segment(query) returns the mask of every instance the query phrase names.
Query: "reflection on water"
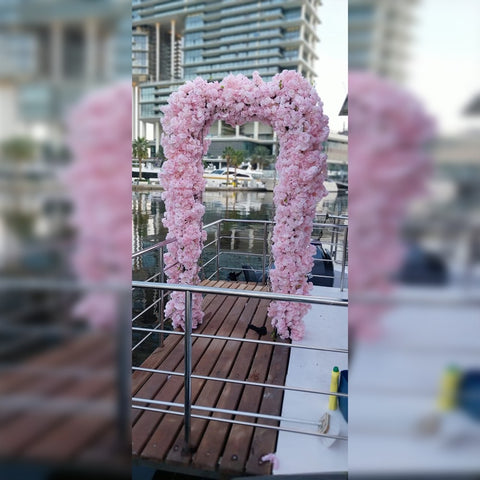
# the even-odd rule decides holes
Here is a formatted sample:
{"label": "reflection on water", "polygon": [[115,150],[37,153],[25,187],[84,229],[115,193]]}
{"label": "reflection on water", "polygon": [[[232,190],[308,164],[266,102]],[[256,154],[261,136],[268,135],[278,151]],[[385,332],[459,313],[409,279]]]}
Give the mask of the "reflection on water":
{"label": "reflection on water", "polygon": [[[237,274],[239,280],[243,280],[242,265],[249,265],[258,270],[262,269],[262,253],[264,249],[264,225],[239,223],[234,220],[274,220],[273,192],[240,192],[210,191],[205,193],[203,198],[206,209],[203,221],[208,224],[222,218],[231,220],[221,224],[221,250],[229,252],[221,255],[220,267],[224,267],[219,278],[228,280],[230,272]],[[164,204],[158,191],[152,192],[132,192],[132,225],[133,251],[138,251],[161,241],[165,238],[167,232],[161,221],[164,213]],[[159,272],[159,252],[153,251],[134,260],[132,275],[134,280],[145,280]],[[346,214],[348,198],[346,194],[331,193],[321,201],[317,207],[317,214]],[[159,298],[158,292],[150,289],[134,290],[132,297],[133,316],[137,315]],[[133,353],[134,363],[140,362],[159,342],[155,334],[146,341]],[[142,315],[136,322],[136,326],[150,326],[158,324],[159,310],[157,304]],[[204,264],[216,254],[216,246],[213,245],[203,251],[202,260]],[[204,268],[204,275],[206,279],[216,271],[214,261]],[[208,230],[207,244],[215,239],[215,228]],[[134,345],[144,337],[142,333],[134,332],[133,340]],[[233,252],[249,252],[249,256],[241,256]],[[272,232],[268,231],[268,241]]]}
{"label": "reflection on water", "polygon": [[[274,218],[273,192],[238,192],[210,191],[204,193],[204,204],[206,208],[204,219],[205,225],[221,218],[240,219],[270,220]],[[132,251],[137,251],[165,238],[166,231],[161,221],[164,211],[164,205],[159,192],[132,192],[132,236],[133,242]],[[317,213],[346,214],[348,201],[348,196],[344,193],[338,193],[334,192],[327,195],[317,206]]]}

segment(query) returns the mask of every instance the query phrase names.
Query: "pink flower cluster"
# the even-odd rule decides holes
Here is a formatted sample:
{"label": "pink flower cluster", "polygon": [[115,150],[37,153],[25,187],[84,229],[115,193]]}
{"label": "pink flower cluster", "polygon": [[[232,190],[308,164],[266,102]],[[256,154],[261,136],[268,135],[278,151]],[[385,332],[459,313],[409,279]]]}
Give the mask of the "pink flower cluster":
{"label": "pink flower cluster", "polygon": [[[349,74],[349,215],[351,219],[349,227],[349,290],[354,298],[361,300],[362,296],[372,293],[385,294],[392,288],[391,278],[403,259],[403,245],[400,239],[400,228],[405,216],[409,200],[423,191],[426,178],[431,168],[430,157],[425,147],[433,136],[433,124],[424,112],[419,102],[410,94],[391,83],[372,74],[359,72]],[[378,335],[378,318],[384,307],[354,300],[349,307],[349,324],[352,334],[367,338],[373,338]]]}
{"label": "pink flower cluster", "polygon": [[[322,113],[322,104],[314,88],[299,74],[293,71],[284,71],[265,83],[256,72],[251,80],[242,75],[229,75],[221,82],[208,82],[200,78],[186,84],[171,95],[168,106],[164,108],[162,145],[167,159],[160,179],[163,187],[166,210],[164,225],[169,228],[168,238],[175,237],[178,241],[169,245],[169,251],[165,257],[169,282],[195,284],[199,283],[198,262],[204,237],[201,230],[203,213],[202,194],[204,187],[202,156],[207,152],[209,143],[205,138],[212,123],[219,118],[234,127],[250,121],[259,121],[271,124],[279,137],[280,153],[277,159],[278,181],[274,194],[276,209],[272,251],[276,267],[270,274],[273,292],[307,295],[312,289],[306,278],[313,265],[314,248],[309,245],[316,203],[326,192],[323,185],[326,175],[326,155],[321,153],[322,143],[328,136],[328,118]],[[304,328],[302,319],[309,306],[282,302],[272,302],[268,313],[281,338],[303,338]],[[171,317],[175,326],[184,326],[184,295],[173,293],[167,308],[167,315]],[[194,328],[202,321],[201,296],[194,298]]]}
{"label": "pink flower cluster", "polygon": [[[70,191],[74,209],[72,223],[76,231],[76,247],[72,256],[73,269],[81,280],[86,283],[116,282],[128,286],[131,281],[131,184],[129,180],[131,165],[131,84],[123,83],[93,93],[80,102],[70,114],[68,120],[68,143],[73,155],[72,165],[66,173],[64,180]],[[75,307],[74,315],[86,320],[95,327],[110,327],[118,316],[118,303],[114,293],[93,291],[86,294]]]}

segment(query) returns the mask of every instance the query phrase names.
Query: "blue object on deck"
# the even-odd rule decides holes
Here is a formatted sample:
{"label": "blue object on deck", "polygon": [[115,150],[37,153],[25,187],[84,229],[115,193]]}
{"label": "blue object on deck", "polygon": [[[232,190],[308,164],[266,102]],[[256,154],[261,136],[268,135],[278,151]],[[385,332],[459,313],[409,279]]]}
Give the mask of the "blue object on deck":
{"label": "blue object on deck", "polygon": [[310,274],[309,279],[314,285],[332,287],[334,282],[334,271],[333,262],[330,253],[323,249],[321,242],[312,242],[310,243],[316,247],[316,252],[314,256],[314,265]]}
{"label": "blue object on deck", "polygon": [[[263,274],[261,270],[255,270],[249,265],[242,265],[242,268],[246,283],[247,282],[252,282],[261,283],[262,281]],[[265,273],[266,279],[268,278],[268,269]]]}
{"label": "blue object on deck", "polygon": [[480,422],[480,370],[471,370],[467,370],[462,376],[458,388],[458,395],[457,399],[458,403],[458,407],[473,419]]}
{"label": "blue object on deck", "polygon": [[[340,373],[340,378],[339,383],[338,392],[348,394],[348,370],[342,370]],[[338,403],[340,411],[346,422],[348,423],[348,397],[338,397]]]}

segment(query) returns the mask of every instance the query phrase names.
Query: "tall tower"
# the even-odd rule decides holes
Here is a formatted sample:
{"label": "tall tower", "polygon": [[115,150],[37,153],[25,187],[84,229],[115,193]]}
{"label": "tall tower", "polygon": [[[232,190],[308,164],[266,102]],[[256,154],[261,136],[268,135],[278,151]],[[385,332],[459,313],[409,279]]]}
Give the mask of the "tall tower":
{"label": "tall tower", "polygon": [[411,41],[411,28],[414,23],[413,11],[419,0],[407,0],[403,1],[391,0],[349,0],[349,70],[368,70],[401,83],[405,80],[408,55],[408,51]]}
{"label": "tall tower", "polygon": [[[249,77],[257,70],[266,82],[284,69],[296,70],[313,83],[315,77],[314,63],[316,59],[315,48],[319,39],[315,29],[320,22],[317,11],[321,0],[237,0],[147,1],[133,0],[133,47],[134,103],[133,136],[145,136],[147,124],[153,124],[156,152],[159,148],[161,107],[165,104],[170,94],[186,81],[200,76],[208,80],[220,80],[228,74],[243,74]],[[272,147],[277,140],[270,126],[254,122],[235,128],[216,121],[210,131],[212,143],[209,153],[213,156],[220,155],[226,145],[232,143],[238,148],[251,152],[257,143]]]}

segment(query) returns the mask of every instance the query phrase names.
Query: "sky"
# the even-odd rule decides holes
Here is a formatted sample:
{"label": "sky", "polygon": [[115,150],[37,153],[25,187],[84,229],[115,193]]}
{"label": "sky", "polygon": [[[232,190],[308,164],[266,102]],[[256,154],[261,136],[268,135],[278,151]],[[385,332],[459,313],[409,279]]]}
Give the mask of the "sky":
{"label": "sky", "polygon": [[411,55],[408,80],[406,86],[419,96],[427,110],[436,118],[439,132],[447,134],[460,133],[475,126],[480,126],[479,120],[466,118],[462,112],[474,96],[480,92],[480,0],[421,0],[415,12],[416,22],[412,29],[414,40],[410,48]]}
{"label": "sky", "polygon": [[348,126],[348,119],[344,116],[339,118],[338,114],[347,94],[348,88],[348,7],[347,0],[323,0],[322,5],[319,9],[319,16],[322,23],[317,30],[320,40],[317,49],[318,58],[316,65],[317,79],[315,83],[318,92],[324,104],[324,112],[329,116],[330,131],[334,133],[342,130]]}

